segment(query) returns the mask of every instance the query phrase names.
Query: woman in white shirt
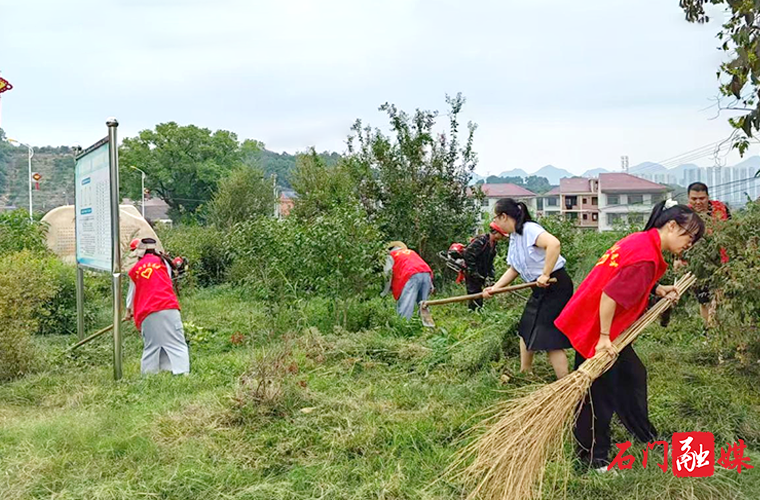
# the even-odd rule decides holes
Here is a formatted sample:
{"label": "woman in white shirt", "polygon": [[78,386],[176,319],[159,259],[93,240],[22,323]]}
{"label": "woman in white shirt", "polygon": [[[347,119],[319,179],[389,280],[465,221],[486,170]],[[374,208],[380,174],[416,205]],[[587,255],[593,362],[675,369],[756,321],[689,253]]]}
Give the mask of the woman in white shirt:
{"label": "woman in white shirt", "polygon": [[[496,203],[494,222],[509,239],[507,262],[510,267],[494,286],[484,290],[483,298],[490,298],[492,291],[509,285],[519,276],[526,282],[537,282],[538,286],[534,288],[524,310],[518,329],[521,351],[521,372],[531,371],[535,351],[547,351],[549,360],[558,379],[568,374],[568,361],[564,350],[571,347],[569,340],[553,323],[573,295],[573,282],[564,268],[566,262],[560,252],[561,246],[559,240],[533,221],[526,204],[505,197]],[[550,278],[555,278],[557,283],[549,283]]]}

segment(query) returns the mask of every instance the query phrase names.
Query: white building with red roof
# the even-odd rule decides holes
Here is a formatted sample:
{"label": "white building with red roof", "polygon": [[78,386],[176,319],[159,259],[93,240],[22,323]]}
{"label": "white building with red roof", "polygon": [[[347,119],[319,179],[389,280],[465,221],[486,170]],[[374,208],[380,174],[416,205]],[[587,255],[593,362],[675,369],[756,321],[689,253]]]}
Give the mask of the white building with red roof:
{"label": "white building with red roof", "polygon": [[531,212],[536,213],[536,194],[529,190],[517,185],[509,183],[500,183],[496,184],[482,184],[476,187],[480,187],[485,196],[482,202],[482,211],[487,213],[491,216],[493,216],[495,204],[500,198],[511,198],[526,203]]}
{"label": "white building with red roof", "polygon": [[560,197],[561,195],[559,185],[546,192],[537,196],[536,203],[538,216],[561,215]]}
{"label": "white building with red roof", "polygon": [[560,202],[561,212],[565,219],[573,221],[580,227],[597,229],[599,225],[598,219],[599,217],[598,180],[593,178],[577,177],[571,178],[562,178],[560,181]]}
{"label": "white building with red roof", "polygon": [[669,187],[625,173],[601,173],[598,179],[599,201],[599,231],[610,230],[617,224],[644,224],[648,217],[654,205],[663,199],[667,198],[669,191]]}

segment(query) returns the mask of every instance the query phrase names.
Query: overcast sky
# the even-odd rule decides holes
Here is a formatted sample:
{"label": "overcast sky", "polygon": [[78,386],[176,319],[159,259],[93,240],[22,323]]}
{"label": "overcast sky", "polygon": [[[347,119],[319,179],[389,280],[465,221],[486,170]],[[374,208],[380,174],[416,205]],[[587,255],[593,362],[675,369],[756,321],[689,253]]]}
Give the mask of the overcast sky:
{"label": "overcast sky", "polygon": [[[700,26],[686,23],[676,0],[377,0],[0,0],[0,71],[15,87],[2,98],[2,125],[8,136],[37,145],[88,145],[104,135],[107,116],[119,118],[121,138],[166,121],[234,131],[241,138],[262,140],[270,150],[295,152],[313,146],[320,150],[344,151],[346,134],[356,118],[381,127],[387,122],[377,107],[388,100],[405,109],[445,109],[444,96],[461,91],[467,99],[464,116],[480,125],[474,142],[480,158],[478,173],[485,175],[519,167],[532,172],[549,163],[579,173],[592,168],[619,169],[621,155],[629,155],[631,164],[663,160],[727,137],[731,130],[724,116],[716,119],[710,99],[717,94],[716,70],[722,58],[715,38],[720,22]],[[710,157],[696,163],[710,164]]]}

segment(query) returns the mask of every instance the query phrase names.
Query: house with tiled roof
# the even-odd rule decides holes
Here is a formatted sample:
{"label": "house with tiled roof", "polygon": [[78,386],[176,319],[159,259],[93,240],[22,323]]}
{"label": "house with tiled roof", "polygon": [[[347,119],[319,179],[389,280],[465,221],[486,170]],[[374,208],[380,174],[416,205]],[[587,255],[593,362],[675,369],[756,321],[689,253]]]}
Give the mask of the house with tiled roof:
{"label": "house with tiled roof", "polygon": [[547,192],[536,196],[536,212],[539,217],[544,216],[557,215],[561,215],[560,196],[560,188],[558,185]]}
{"label": "house with tiled roof", "polygon": [[598,219],[599,215],[598,204],[598,180],[593,178],[579,177],[563,178],[560,181],[560,202],[561,214],[568,220],[574,221],[579,227],[588,228],[598,228]]}
{"label": "house with tiled roof", "polygon": [[625,173],[601,173],[598,178],[599,204],[599,227],[600,231],[613,229],[616,224],[641,224],[645,223],[654,205],[663,199],[667,198],[669,191],[669,187]]}
{"label": "house with tiled roof", "polygon": [[529,190],[517,185],[509,183],[499,183],[497,184],[481,184],[479,186],[485,196],[482,202],[482,211],[492,215],[496,202],[502,198],[511,198],[525,203],[532,212],[536,212],[536,194]]}

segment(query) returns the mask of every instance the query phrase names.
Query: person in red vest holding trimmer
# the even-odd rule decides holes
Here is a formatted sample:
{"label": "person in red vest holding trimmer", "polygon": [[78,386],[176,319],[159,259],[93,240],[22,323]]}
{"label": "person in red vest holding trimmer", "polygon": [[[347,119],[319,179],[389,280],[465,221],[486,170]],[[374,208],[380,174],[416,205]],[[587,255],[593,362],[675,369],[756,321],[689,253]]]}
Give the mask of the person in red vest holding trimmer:
{"label": "person in red vest holding trimmer", "polygon": [[414,313],[415,305],[428,299],[429,295],[434,291],[432,269],[417,253],[409,249],[403,242],[395,241],[388,244],[389,255],[384,268],[384,275],[393,274],[381,295],[385,296],[391,290],[397,303],[396,310],[399,315],[410,320]]}
{"label": "person in red vest holding trimmer", "polygon": [[[707,185],[701,182],[696,182],[689,185],[687,189],[690,208],[701,215],[708,217],[714,222],[719,221],[725,221],[731,218],[731,214],[727,205],[717,200],[710,199]],[[695,292],[700,308],[700,313],[704,321],[705,331],[714,326],[714,318],[720,292],[714,294],[706,285],[695,287]],[[721,265],[729,262],[729,257],[725,248],[719,248]],[[679,259],[674,262],[674,269],[686,266],[687,262]],[[708,237],[710,232],[708,229]]]}
{"label": "person in red vest holding trimmer", "polygon": [[127,319],[134,319],[135,325],[142,335],[144,342],[144,347],[141,365],[141,372],[146,375],[163,371],[170,371],[174,374],[188,374],[190,370],[189,351],[185,338],[179,303],[172,284],[171,265],[156,251],[156,239],[144,238],[138,242],[134,240],[130,246],[132,250],[137,252],[139,259],[129,272],[130,281],[127,299]]}
{"label": "person in red vest holding trimmer", "polygon": [[[639,318],[647,306],[650,293],[675,300],[679,297],[675,287],[657,284],[668,268],[662,254],[666,252],[679,255],[700,239],[706,230],[703,220],[689,207],[667,200],[659,203],[654,207],[644,231],[631,234],[613,245],[599,260],[554,323],[569,339],[576,351],[576,368],[599,351],[612,349],[612,341]],[[620,351],[616,360],[610,369],[592,383],[590,394],[582,404],[574,429],[580,461],[600,472],[607,470],[611,445],[610,424],[613,414],[617,413],[623,424],[641,442],[657,441],[657,432],[648,417],[646,369],[630,344]]]}

